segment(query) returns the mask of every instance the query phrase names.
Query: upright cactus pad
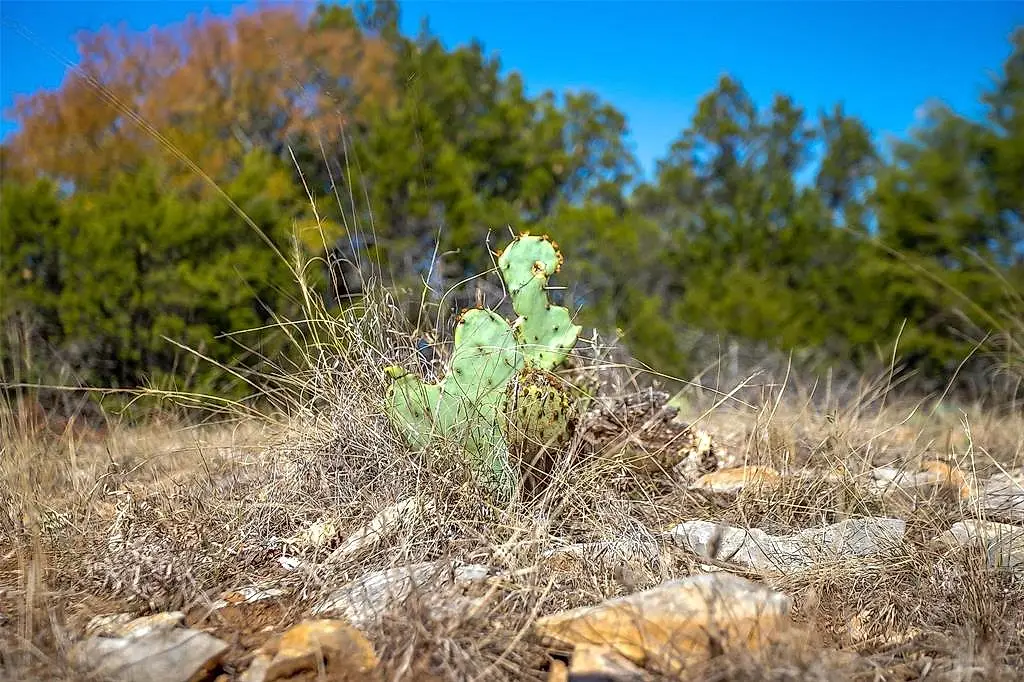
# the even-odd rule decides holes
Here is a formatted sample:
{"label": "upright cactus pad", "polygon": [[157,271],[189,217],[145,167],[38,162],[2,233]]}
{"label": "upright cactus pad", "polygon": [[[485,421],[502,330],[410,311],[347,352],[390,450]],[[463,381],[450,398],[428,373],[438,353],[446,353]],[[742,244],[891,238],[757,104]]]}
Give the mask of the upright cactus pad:
{"label": "upright cactus pad", "polygon": [[466,443],[482,457],[502,442],[497,427],[498,412],[504,398],[506,385],[523,363],[509,325],[503,318],[490,310],[474,309],[467,312],[456,326],[454,351],[449,372],[442,381],[440,424],[457,432],[465,432],[469,439]]}
{"label": "upright cactus pad", "polygon": [[519,317],[515,330],[517,340],[524,355],[527,366],[538,369],[551,370],[563,362],[574,347],[582,328],[572,323],[568,309],[554,305],[549,301],[546,289],[548,278],[559,271],[563,259],[555,243],[545,236],[533,236],[526,234],[518,236],[498,257],[498,266],[512,299],[513,307]]}
{"label": "upright cactus pad", "polygon": [[394,381],[389,388],[389,406],[392,419],[404,432],[407,439],[413,447],[420,448],[426,447],[434,430],[434,415],[438,409],[442,392],[440,384],[427,384],[419,377],[396,366],[389,366],[384,370]]}
{"label": "upright cactus pad", "polygon": [[455,329],[454,350],[446,376],[436,384],[426,384],[419,377],[389,368],[388,372],[396,379],[390,389],[390,412],[414,447],[426,447],[434,434],[464,442],[475,469],[485,478],[488,485],[506,491],[511,484],[507,452],[499,426],[498,413],[505,397],[506,385],[522,363],[511,328],[503,318],[490,310],[471,309],[462,316]]}

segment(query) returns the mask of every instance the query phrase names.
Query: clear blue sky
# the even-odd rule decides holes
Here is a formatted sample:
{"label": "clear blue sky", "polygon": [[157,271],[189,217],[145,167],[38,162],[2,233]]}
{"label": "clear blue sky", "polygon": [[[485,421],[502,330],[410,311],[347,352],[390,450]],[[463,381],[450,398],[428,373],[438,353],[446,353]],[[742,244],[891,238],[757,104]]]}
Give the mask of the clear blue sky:
{"label": "clear blue sky", "polygon": [[[517,1],[403,2],[403,30],[415,34],[423,17],[428,15],[432,29],[453,46],[475,37],[501,56],[505,69],[521,71],[530,90],[591,88],[627,113],[637,154],[648,170],[687,123],[697,100],[713,86],[721,73],[729,73],[741,80],[758,104],[768,103],[776,91],[791,95],[811,113],[842,100],[851,114],[862,117],[879,137],[907,132],[920,106],[930,99],[941,99],[968,116],[977,113],[977,96],[1009,53],[1009,35],[1015,26],[1024,25],[1024,2],[957,2],[765,2]],[[139,29],[176,22],[205,8],[222,15],[239,2],[157,1],[0,1],[3,24],[0,33],[0,103],[5,111],[15,95],[58,86],[65,67],[50,51],[74,61],[73,36],[76,31],[122,22]],[[7,135],[14,125],[4,114],[0,133]],[[30,32],[35,42],[27,41],[14,26]]]}

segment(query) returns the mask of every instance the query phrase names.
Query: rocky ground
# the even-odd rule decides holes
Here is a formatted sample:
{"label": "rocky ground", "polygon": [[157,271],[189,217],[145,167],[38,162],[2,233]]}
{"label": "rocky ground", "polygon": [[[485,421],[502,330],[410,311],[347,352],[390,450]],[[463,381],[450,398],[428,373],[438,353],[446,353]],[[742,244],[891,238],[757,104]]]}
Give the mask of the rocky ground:
{"label": "rocky ground", "polygon": [[[273,424],[250,421],[192,429],[170,425],[117,430],[92,438],[69,429],[59,434],[32,433],[7,419],[3,459],[5,544],[0,552],[0,660],[4,679],[227,680],[652,680],[661,679],[1024,680],[1024,425],[1019,418],[977,413],[924,413],[915,405],[874,405],[839,411],[812,410],[794,398],[714,405],[699,424],[713,439],[718,470],[633,474],[596,459],[564,462],[541,498],[497,510],[473,487],[454,455],[425,463],[409,455],[368,400],[352,395],[336,399],[338,409],[294,414]],[[687,410],[705,414],[698,399]]]}

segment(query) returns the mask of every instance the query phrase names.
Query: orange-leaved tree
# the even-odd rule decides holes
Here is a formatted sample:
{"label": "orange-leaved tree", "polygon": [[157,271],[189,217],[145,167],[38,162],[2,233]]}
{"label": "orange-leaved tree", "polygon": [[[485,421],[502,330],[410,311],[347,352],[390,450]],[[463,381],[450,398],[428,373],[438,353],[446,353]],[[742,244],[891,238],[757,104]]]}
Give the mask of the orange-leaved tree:
{"label": "orange-leaved tree", "polygon": [[79,60],[58,89],[18,97],[10,113],[19,129],[6,145],[5,171],[15,177],[42,175],[77,188],[99,189],[107,186],[114,176],[160,159],[173,179],[195,187],[197,168],[182,163],[181,153],[217,182],[226,182],[240,170],[240,160],[252,149],[282,153],[289,144],[304,142],[333,149],[345,126],[361,123],[373,105],[387,104],[393,96],[392,51],[383,39],[363,31],[355,22],[313,29],[307,5],[272,5],[240,10],[230,17],[194,16],[181,24],[138,32],[122,27],[77,35]]}

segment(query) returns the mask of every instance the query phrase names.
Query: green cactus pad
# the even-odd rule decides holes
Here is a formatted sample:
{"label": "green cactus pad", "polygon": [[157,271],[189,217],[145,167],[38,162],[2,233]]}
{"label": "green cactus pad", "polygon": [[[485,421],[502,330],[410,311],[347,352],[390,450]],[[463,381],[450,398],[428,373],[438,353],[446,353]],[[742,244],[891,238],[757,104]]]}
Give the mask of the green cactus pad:
{"label": "green cactus pad", "polygon": [[465,312],[456,326],[454,338],[454,352],[451,359],[449,372],[443,381],[445,396],[466,396],[473,402],[496,403],[504,391],[505,385],[521,364],[521,359],[512,330],[506,320],[492,311],[484,309],[472,309]]}
{"label": "green cactus pad", "polygon": [[550,303],[546,289],[548,278],[560,269],[562,257],[555,244],[548,238],[524,234],[516,238],[498,257],[498,266],[512,299],[513,307],[519,317],[515,326],[516,337],[525,359],[527,366],[540,369],[552,369],[563,362],[574,347],[582,328],[572,323],[568,309]]}
{"label": "green cactus pad", "polygon": [[466,312],[457,324],[455,332],[455,349],[446,375],[438,384],[426,384],[418,377],[388,368],[388,374],[396,378],[389,391],[389,410],[411,444],[418,448],[426,447],[435,435],[463,442],[476,470],[489,486],[507,494],[513,483],[509,469],[507,452],[498,422],[498,413],[504,399],[506,384],[523,363],[511,328],[503,318],[490,310],[474,309]]}
{"label": "green cactus pad", "polygon": [[464,438],[475,469],[479,471],[488,486],[506,493],[513,483],[509,469],[507,452],[498,423],[498,414],[509,380],[521,366],[522,360],[509,324],[501,317],[490,310],[475,309],[467,311],[455,330],[455,348],[448,374],[442,382],[441,412],[439,422],[449,434]]}
{"label": "green cactus pad", "polygon": [[388,367],[385,372],[394,379],[389,390],[389,410],[399,427],[402,428],[410,444],[418,449],[426,447],[433,433],[435,421],[434,416],[439,406],[441,395],[441,386],[437,384],[425,384],[419,377],[395,367]]}

